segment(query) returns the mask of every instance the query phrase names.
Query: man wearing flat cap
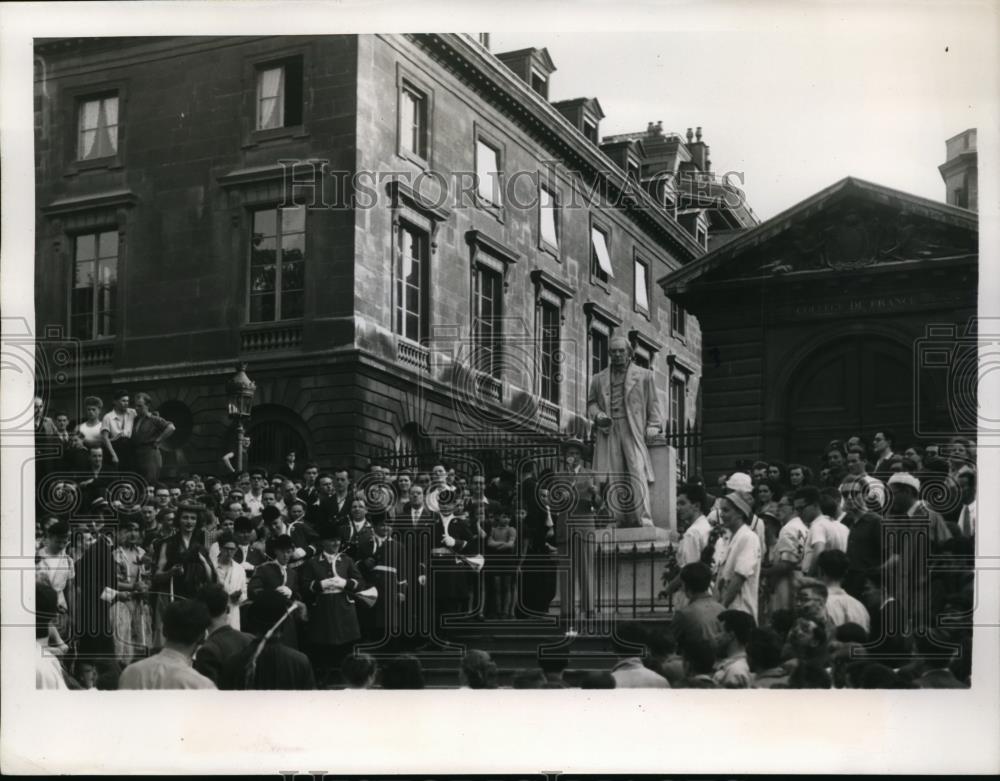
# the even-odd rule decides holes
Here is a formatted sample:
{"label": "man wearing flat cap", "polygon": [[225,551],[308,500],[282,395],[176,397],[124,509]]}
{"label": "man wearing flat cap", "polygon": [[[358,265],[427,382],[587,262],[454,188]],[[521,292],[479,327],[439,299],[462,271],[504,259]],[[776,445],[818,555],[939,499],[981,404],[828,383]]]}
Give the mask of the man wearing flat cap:
{"label": "man wearing flat cap", "polygon": [[632,495],[634,510],[619,515],[638,516],[636,525],[652,526],[649,485],[655,480],[646,440],[660,434],[664,421],[652,371],[638,367],[631,362],[631,346],[625,337],[613,337],[609,344],[610,366],[593,377],[589,388],[587,413],[596,430],[593,466],[599,481],[609,489]]}

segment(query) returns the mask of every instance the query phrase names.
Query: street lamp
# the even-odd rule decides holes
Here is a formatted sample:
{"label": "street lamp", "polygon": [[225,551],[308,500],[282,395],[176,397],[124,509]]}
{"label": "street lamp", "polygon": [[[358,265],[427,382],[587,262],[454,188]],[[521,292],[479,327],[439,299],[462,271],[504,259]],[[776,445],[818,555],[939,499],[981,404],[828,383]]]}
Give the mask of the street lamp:
{"label": "street lamp", "polygon": [[236,423],[237,445],[237,474],[243,470],[244,418],[249,419],[256,389],[256,384],[250,380],[246,373],[246,363],[240,363],[236,372],[227,383],[228,411],[229,417]]}

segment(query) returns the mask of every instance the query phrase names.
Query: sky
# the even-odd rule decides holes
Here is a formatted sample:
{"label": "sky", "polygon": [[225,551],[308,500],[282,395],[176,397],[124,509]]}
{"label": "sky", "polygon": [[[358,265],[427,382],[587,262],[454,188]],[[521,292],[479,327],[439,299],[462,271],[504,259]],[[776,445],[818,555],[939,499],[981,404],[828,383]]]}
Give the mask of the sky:
{"label": "sky", "polygon": [[849,175],[943,202],[946,190],[937,168],[945,159],[945,140],[970,127],[997,128],[998,75],[996,8],[983,3],[917,3],[905,6],[839,3],[777,4],[757,14],[747,5],[646,4],[646,13],[617,19],[602,8],[594,19],[607,19],[610,26],[645,21],[642,31],[615,29],[599,32],[491,31],[491,50],[497,53],[530,46],[546,47],[557,68],[550,83],[550,100],[597,96],[605,112],[600,135],[644,130],[649,122],[662,121],[664,130],[684,134],[688,127],[702,126],[715,172],[742,172],[749,203],[763,220]]}

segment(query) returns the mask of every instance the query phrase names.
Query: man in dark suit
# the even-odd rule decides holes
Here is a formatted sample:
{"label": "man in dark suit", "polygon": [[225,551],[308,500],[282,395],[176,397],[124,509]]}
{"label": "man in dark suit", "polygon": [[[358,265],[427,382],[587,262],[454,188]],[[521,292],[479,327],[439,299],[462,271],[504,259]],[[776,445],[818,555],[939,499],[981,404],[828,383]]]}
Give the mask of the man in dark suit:
{"label": "man in dark suit", "polygon": [[[278,592],[290,605],[297,603],[302,606],[299,584],[298,570],[289,566],[294,547],[291,537],[286,534],[271,541],[269,553],[272,559],[256,567],[248,585],[248,599],[255,602],[263,593]],[[298,648],[298,634],[296,624],[296,618],[301,612],[286,619],[282,627],[282,638],[284,643],[293,648]],[[253,625],[253,632],[261,631],[261,627]],[[252,624],[252,610],[249,617]]]}
{"label": "man in dark suit", "polygon": [[328,523],[320,532],[321,553],[307,561],[302,568],[303,593],[309,609],[309,620],[305,626],[306,650],[322,681],[331,671],[339,668],[341,662],[361,636],[355,604],[356,595],[363,594],[370,599],[372,594],[357,565],[349,556],[341,552],[343,529]]}
{"label": "man in dark suit", "polygon": [[472,570],[467,558],[479,555],[478,540],[465,522],[455,515],[461,504],[459,491],[448,488],[442,488],[434,492],[439,510],[435,515],[431,554],[429,583],[432,591],[436,617],[439,622],[442,616],[449,613],[463,613],[467,610]]}
{"label": "man in dark suit", "polygon": [[228,612],[229,596],[222,584],[211,584],[202,588],[197,598],[204,603],[208,609],[211,620],[206,641],[197,649],[193,664],[195,670],[210,679],[219,687],[221,680],[222,671],[228,661],[239,654],[248,647],[253,640],[253,636],[235,629],[229,623],[227,616]]}
{"label": "man in dark suit", "polygon": [[435,515],[425,504],[425,491],[421,485],[414,483],[410,488],[408,502],[404,504],[401,513],[393,519],[392,525],[401,546],[401,567],[400,580],[405,582],[405,598],[401,606],[401,622],[405,645],[420,645],[428,640],[430,628],[432,597],[428,569],[431,549],[434,545],[433,536]]}
{"label": "man in dark suit", "polygon": [[104,471],[104,457],[102,448],[91,448],[88,455],[88,476],[80,480],[79,484],[81,491],[81,508],[84,513],[90,512],[93,508],[107,503],[107,490],[113,480]]}

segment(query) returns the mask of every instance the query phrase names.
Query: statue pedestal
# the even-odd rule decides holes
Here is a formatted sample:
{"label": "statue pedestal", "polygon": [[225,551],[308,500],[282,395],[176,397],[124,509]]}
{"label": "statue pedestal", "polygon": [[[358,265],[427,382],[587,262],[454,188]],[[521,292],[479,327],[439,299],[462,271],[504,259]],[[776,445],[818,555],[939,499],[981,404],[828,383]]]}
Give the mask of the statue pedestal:
{"label": "statue pedestal", "polygon": [[658,436],[647,441],[647,446],[655,478],[650,488],[651,513],[656,527],[676,532],[676,491],[678,479],[676,452],[675,448],[669,445],[664,437]]}
{"label": "statue pedestal", "polygon": [[661,576],[668,561],[668,550],[674,543],[677,533],[657,526],[650,527],[598,529],[594,577],[597,604],[601,613],[613,613],[620,619],[649,617],[652,613],[661,615],[669,610],[668,602],[657,597],[663,586]]}

